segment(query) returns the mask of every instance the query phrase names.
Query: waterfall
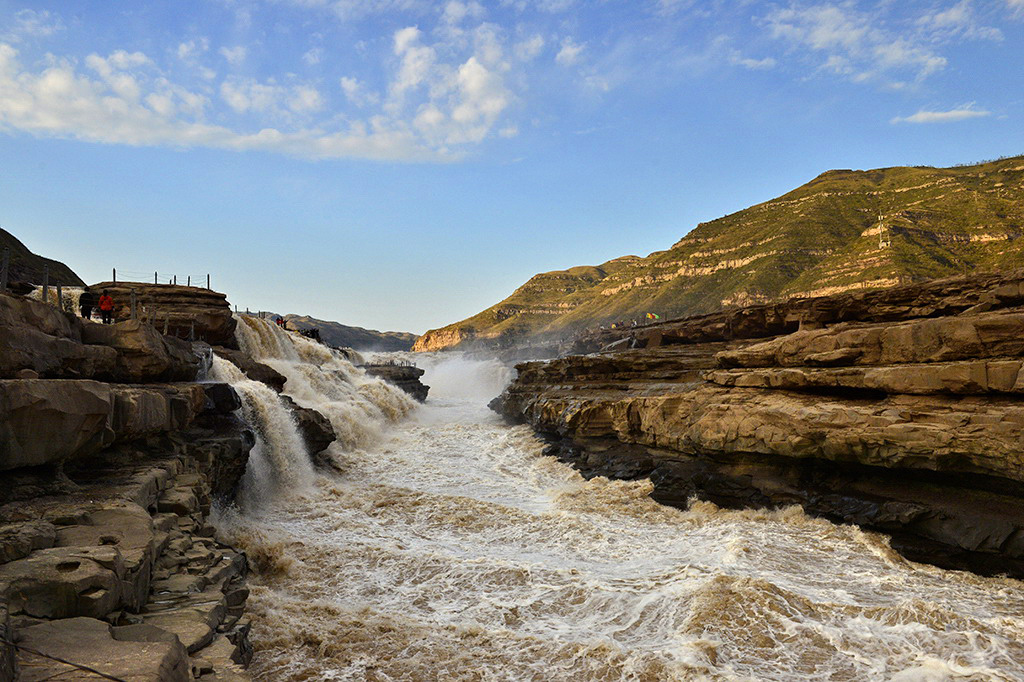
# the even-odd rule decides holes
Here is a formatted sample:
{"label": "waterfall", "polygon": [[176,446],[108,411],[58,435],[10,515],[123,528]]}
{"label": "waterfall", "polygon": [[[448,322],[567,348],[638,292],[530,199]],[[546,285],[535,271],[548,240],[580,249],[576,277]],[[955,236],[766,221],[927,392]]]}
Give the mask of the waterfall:
{"label": "waterfall", "polygon": [[239,503],[245,508],[254,509],[267,502],[280,492],[301,492],[309,488],[314,478],[311,459],[291,411],[277,393],[267,385],[247,378],[240,369],[228,360],[214,356],[210,376],[212,380],[232,385],[242,400],[241,417],[254,431],[256,438],[242,482]]}
{"label": "waterfall", "polygon": [[[256,361],[271,367],[287,378],[283,393],[300,406],[315,409],[330,420],[338,439],[326,452],[340,466],[346,453],[377,441],[386,423],[402,418],[416,403],[403,392],[365,373],[350,362],[349,357],[358,358],[358,353],[337,351],[305,338],[285,331],[268,321],[250,316],[236,316],[236,333],[241,349]],[[297,427],[293,412],[277,393],[266,384],[248,379],[240,369],[226,359],[214,357],[210,379],[231,384],[243,399],[242,417],[256,433],[256,444],[251,453],[239,500],[243,508],[255,509],[282,494],[302,493],[310,488],[315,478],[310,454]]]}
{"label": "waterfall", "polygon": [[347,358],[360,359],[354,351],[343,353],[301,336],[281,329],[269,321],[250,316],[238,316],[237,336],[241,348],[255,360],[273,368],[287,378],[283,392],[300,406],[315,409],[330,420],[338,439],[332,450],[349,451],[366,446],[376,441],[387,423],[396,421],[408,413],[416,404],[407,394],[377,378],[369,376]]}

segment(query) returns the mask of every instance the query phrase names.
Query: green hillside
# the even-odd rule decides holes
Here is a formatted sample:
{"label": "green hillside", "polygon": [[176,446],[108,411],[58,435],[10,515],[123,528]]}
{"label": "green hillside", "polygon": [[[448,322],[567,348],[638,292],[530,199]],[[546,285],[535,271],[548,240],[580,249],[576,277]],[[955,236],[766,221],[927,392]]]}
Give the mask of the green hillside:
{"label": "green hillside", "polygon": [[655,312],[668,319],[802,295],[822,295],[857,288],[872,288],[966,272],[1024,267],[1024,155],[975,165],[950,168],[900,167],[866,171],[832,170],[783,196],[700,225],[668,249],[644,257],[628,256],[599,265],[537,274],[505,300],[470,318],[424,334],[413,350],[432,350],[462,346],[503,346],[564,336],[582,329]]}

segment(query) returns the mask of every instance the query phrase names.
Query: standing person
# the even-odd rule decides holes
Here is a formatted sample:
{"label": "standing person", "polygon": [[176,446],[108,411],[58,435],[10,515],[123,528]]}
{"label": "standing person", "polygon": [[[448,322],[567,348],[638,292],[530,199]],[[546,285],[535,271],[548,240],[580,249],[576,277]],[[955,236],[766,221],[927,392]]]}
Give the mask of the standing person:
{"label": "standing person", "polygon": [[111,324],[114,306],[114,301],[109,295],[107,290],[103,290],[98,302],[103,324]]}
{"label": "standing person", "polygon": [[91,319],[93,309],[96,305],[96,298],[94,293],[86,285],[81,294],[79,300],[79,305],[82,318],[87,320]]}

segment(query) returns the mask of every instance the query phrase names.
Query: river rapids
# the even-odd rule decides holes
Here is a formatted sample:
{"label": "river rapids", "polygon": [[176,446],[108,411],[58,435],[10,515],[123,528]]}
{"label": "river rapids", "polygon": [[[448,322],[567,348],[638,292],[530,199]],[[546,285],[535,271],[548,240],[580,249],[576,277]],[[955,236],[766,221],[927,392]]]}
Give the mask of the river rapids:
{"label": "river rapids", "polygon": [[245,549],[258,572],[250,580],[256,679],[276,681],[309,680],[534,680],[1024,680],[1024,604],[1020,582],[912,564],[891,551],[882,536],[808,517],[796,508],[773,511],[730,511],[696,501],[685,512],[650,501],[648,482],[585,481],[569,466],[541,454],[542,446],[527,427],[508,427],[485,407],[513,374],[497,363],[450,356],[416,356],[432,392],[420,407],[400,392],[364,374],[345,356],[250,317],[238,319],[242,348],[288,377],[284,393],[329,417],[340,437],[325,453],[333,468],[314,468],[278,395],[217,358],[212,378],[232,383],[243,397],[242,415],[258,434],[238,507],[218,512],[222,538]]}

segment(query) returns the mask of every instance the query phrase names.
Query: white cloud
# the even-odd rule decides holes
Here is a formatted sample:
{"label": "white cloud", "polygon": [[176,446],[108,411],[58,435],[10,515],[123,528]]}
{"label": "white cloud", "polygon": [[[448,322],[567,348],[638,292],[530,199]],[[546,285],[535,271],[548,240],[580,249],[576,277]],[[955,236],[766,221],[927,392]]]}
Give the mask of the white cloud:
{"label": "white cloud", "polygon": [[514,47],[514,52],[517,58],[523,61],[529,61],[537,57],[544,48],[545,42],[543,37],[539,35],[535,35],[530,38],[517,43]]}
{"label": "white cloud", "polygon": [[991,115],[990,111],[975,108],[974,102],[945,111],[930,111],[922,110],[912,115],[905,117],[896,117],[890,120],[891,124],[908,123],[920,124],[925,123],[943,123],[954,122],[973,118],[986,117]]}
{"label": "white cloud", "polygon": [[302,59],[307,65],[314,66],[318,64],[322,61],[324,50],[320,47],[314,47],[303,54]]}
{"label": "white cloud", "polygon": [[340,86],[345,95],[347,100],[356,106],[361,107],[378,104],[381,101],[379,95],[368,90],[365,85],[355,78],[349,77],[342,77],[340,80]]}
{"label": "white cloud", "polygon": [[555,57],[556,62],[564,66],[569,66],[578,62],[585,47],[585,43],[579,44],[576,43],[570,38],[563,39],[561,48]]}
{"label": "white cloud", "polygon": [[236,46],[230,48],[226,47],[222,47],[219,51],[226,61],[235,66],[239,66],[245,61],[247,54],[247,48],[244,46]]}
{"label": "white cloud", "polygon": [[745,57],[740,53],[736,51],[731,51],[729,58],[730,63],[737,66],[742,66],[748,69],[755,70],[767,70],[775,67],[777,63],[775,59],[771,57],[767,57],[760,59],[756,59]]}
{"label": "white cloud", "polygon": [[924,34],[934,41],[960,37],[972,39],[1002,40],[1003,36],[1001,31],[996,28],[979,25],[975,15],[972,0],[962,0],[956,4],[943,10],[936,10],[920,17],[917,22]]}
{"label": "white cloud", "polygon": [[458,0],[450,0],[445,6],[442,15],[442,20],[449,24],[458,24],[468,18],[480,18],[485,14],[485,10],[479,3],[474,0],[467,2],[462,2]]}
{"label": "white cloud", "polygon": [[[0,131],[112,144],[214,148],[234,151],[259,150],[311,158],[355,157],[388,160],[452,160],[464,155],[466,148],[490,137],[515,135],[515,125],[501,120],[516,99],[504,80],[511,67],[496,33],[466,33],[467,42],[456,44],[426,44],[420,30],[412,27],[395,32],[392,52],[397,58],[388,70],[385,100],[351,76],[339,80],[340,91],[324,93],[309,83],[297,82],[295,75],[257,80],[232,76],[215,85],[196,76],[200,91],[191,90],[171,81],[151,58],[140,52],[117,51],[105,56],[91,55],[80,61],[52,56],[37,70],[23,65],[14,46],[0,42]],[[203,38],[181,44],[178,56],[197,67],[196,56],[209,49]],[[341,101],[342,92],[350,105],[373,108],[360,120],[331,105]],[[212,102],[205,93],[208,89],[220,96]]]}
{"label": "white cloud", "polygon": [[184,61],[193,61],[209,49],[209,42],[208,38],[203,37],[180,43],[176,50],[178,58]]}
{"label": "white cloud", "polygon": [[233,110],[238,113],[256,113],[269,114],[280,117],[292,114],[309,114],[321,110],[325,105],[323,95],[315,88],[308,85],[283,86],[273,82],[259,82],[254,79],[228,79],[221,84],[220,93],[223,100]]}
{"label": "white cloud", "polygon": [[13,41],[19,41],[25,38],[46,38],[64,29],[64,25],[59,14],[46,10],[23,9],[15,12],[7,39]]}
{"label": "white cloud", "polygon": [[773,37],[788,42],[793,48],[803,48],[823,57],[819,68],[848,76],[858,83],[886,76],[894,72],[909,72],[917,79],[922,79],[944,68],[948,61],[915,35],[902,35],[885,28],[884,23],[879,17],[859,12],[847,3],[806,6],[799,5],[773,10],[763,19]]}
{"label": "white cloud", "polygon": [[1015,17],[1024,16],[1024,0],[1006,0],[1008,7]]}

